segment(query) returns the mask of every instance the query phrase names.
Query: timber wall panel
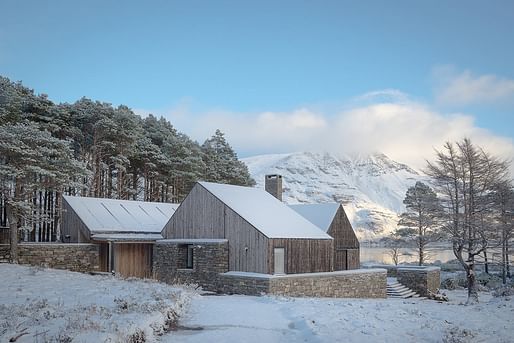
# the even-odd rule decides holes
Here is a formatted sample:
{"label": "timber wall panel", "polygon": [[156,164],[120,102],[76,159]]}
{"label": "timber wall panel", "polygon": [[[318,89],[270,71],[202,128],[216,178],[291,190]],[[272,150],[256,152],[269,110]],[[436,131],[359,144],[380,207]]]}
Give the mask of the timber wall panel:
{"label": "timber wall panel", "polygon": [[268,259],[270,274],[274,273],[274,248],[285,248],[286,259],[285,264],[285,270],[286,274],[328,272],[333,271],[333,240],[301,239],[269,239]]}
{"label": "timber wall panel", "polygon": [[212,238],[224,238],[224,218],[223,214],[225,205],[199,184],[196,184],[188,195],[181,204],[163,230],[163,236],[168,239],[193,238],[201,239]]}
{"label": "timber wall panel", "polygon": [[114,271],[125,277],[129,277],[150,278],[152,275],[152,252],[153,244],[135,243],[123,243],[119,244],[114,244]]}
{"label": "timber wall panel", "polygon": [[[61,240],[65,243],[86,243],[90,242],[88,235],[89,231],[87,227],[76,213],[67,202],[63,197],[63,202],[62,204],[63,208],[61,234]],[[66,239],[66,235],[70,235],[70,238]]]}
{"label": "timber wall panel", "polygon": [[262,273],[268,273],[268,243],[269,239],[256,229],[230,208],[225,205],[225,237],[229,243],[229,271],[240,271]]}

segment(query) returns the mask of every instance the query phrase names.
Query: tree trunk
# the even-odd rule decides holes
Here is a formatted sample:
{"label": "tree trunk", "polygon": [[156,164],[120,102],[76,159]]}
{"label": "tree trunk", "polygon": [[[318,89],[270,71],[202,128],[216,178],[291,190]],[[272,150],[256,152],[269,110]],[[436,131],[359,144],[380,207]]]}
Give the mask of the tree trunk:
{"label": "tree trunk", "polygon": [[507,282],[507,264],[506,247],[507,243],[505,237],[505,230],[503,230],[502,252],[502,283],[504,286]]}
{"label": "tree trunk", "polygon": [[10,241],[10,263],[18,263],[18,235],[17,220],[13,210],[10,203],[7,201],[6,203],[7,219],[9,223]]}
{"label": "tree trunk", "polygon": [[478,295],[478,291],[476,282],[475,265],[475,264],[473,260],[468,266],[466,269],[467,285],[468,291],[468,295],[467,304],[471,304],[478,303],[479,299]]}
{"label": "tree trunk", "polygon": [[487,249],[484,249],[484,257],[485,273],[488,274],[489,274],[489,265],[488,260]]}

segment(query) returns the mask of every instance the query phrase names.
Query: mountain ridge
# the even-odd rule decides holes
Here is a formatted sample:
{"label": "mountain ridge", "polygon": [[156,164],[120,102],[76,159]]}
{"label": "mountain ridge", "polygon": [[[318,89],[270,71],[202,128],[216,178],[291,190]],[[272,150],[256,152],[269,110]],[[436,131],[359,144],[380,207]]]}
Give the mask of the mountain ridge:
{"label": "mountain ridge", "polygon": [[283,176],[283,199],[287,204],[341,202],[360,240],[372,240],[388,235],[396,228],[399,214],[405,210],[403,200],[408,187],[413,186],[416,181],[427,181],[428,177],[406,164],[395,161],[382,153],[360,154],[349,155],[311,152],[296,152],[292,153],[260,155],[241,159],[248,165],[250,173],[257,183],[256,187],[264,188],[264,175],[269,174],[279,174]]}

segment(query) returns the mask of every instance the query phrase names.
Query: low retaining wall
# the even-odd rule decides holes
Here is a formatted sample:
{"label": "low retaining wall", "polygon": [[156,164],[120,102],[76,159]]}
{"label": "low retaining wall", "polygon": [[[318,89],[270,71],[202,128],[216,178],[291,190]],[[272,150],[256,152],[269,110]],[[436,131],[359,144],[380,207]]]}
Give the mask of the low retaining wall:
{"label": "low retaining wall", "polygon": [[252,295],[257,295],[264,293],[297,297],[326,297],[349,298],[386,298],[386,270],[382,269],[353,270],[319,273],[315,273],[280,275],[272,275],[237,272],[230,272],[220,275],[221,287],[224,293],[232,293]]}
{"label": "low retaining wall", "polygon": [[440,287],[440,267],[399,267],[397,271],[397,281],[415,291],[422,296],[428,296],[429,292],[437,293]]}
{"label": "low retaining wall", "polygon": [[[75,244],[71,243],[67,244],[55,243],[20,243],[18,246],[18,263],[49,268],[63,269],[80,272],[99,271],[99,245],[93,244]],[[0,244],[0,262],[9,262],[10,256],[9,252],[10,248],[8,244]]]}

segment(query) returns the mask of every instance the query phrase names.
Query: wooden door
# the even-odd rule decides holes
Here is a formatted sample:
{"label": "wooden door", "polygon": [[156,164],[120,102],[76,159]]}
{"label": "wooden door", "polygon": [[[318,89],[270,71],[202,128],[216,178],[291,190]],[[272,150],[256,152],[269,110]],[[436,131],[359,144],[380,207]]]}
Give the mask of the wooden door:
{"label": "wooden door", "polygon": [[129,277],[150,278],[152,275],[152,260],[153,244],[141,243],[114,243],[114,269],[116,273],[124,277]]}
{"label": "wooden door", "polygon": [[285,274],[285,249],[283,248],[274,248],[274,274]]}

